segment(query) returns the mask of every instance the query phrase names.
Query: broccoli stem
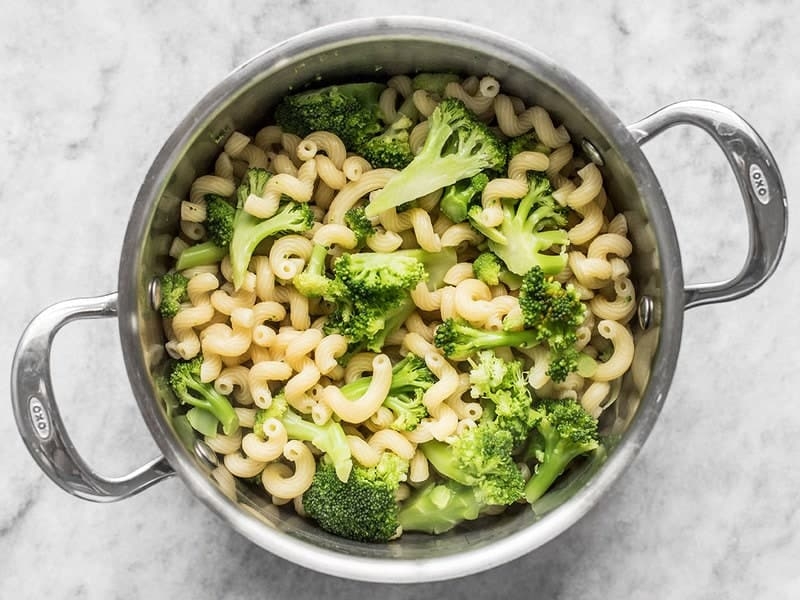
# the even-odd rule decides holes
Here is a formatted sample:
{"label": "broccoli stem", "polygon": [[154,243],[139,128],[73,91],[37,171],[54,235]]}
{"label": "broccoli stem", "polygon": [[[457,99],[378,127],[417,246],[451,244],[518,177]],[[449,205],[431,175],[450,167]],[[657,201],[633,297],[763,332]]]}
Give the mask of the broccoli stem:
{"label": "broccoli stem", "polygon": [[560,448],[554,448],[552,454],[542,463],[538,465],[536,470],[526,485],[524,494],[526,499],[529,503],[533,503],[546,493],[567,466],[578,454],[564,453]]}
{"label": "broccoli stem", "polygon": [[437,472],[458,483],[467,486],[474,485],[474,479],[465,473],[459,466],[454,455],[451,445],[434,440],[432,440],[420,445],[420,448],[427,459]]}
{"label": "broccoli stem", "polygon": [[310,442],[328,455],[335,467],[337,477],[342,481],[347,481],[352,469],[352,462],[350,449],[344,431],[339,423],[331,420],[324,425],[318,425],[304,419],[292,410],[288,410],[281,420],[290,439],[297,439]]}
{"label": "broccoli stem", "polygon": [[218,263],[228,254],[227,249],[219,247],[212,241],[208,241],[188,247],[182,252],[176,264],[176,270],[181,271],[192,268]]}
{"label": "broccoli stem", "polygon": [[179,398],[183,401],[193,406],[206,410],[215,416],[220,422],[226,435],[232,434],[239,427],[238,417],[234,409],[226,397],[218,393],[208,384],[202,383],[192,377],[186,377],[185,382],[186,388],[197,393],[200,397],[188,393]]}
{"label": "broccoli stem", "polygon": [[454,482],[439,485],[433,484],[420,490],[413,495],[402,505],[398,515],[398,521],[404,531],[419,531],[434,535],[448,531],[463,521],[476,519],[484,506],[476,497],[472,488],[460,485]]}

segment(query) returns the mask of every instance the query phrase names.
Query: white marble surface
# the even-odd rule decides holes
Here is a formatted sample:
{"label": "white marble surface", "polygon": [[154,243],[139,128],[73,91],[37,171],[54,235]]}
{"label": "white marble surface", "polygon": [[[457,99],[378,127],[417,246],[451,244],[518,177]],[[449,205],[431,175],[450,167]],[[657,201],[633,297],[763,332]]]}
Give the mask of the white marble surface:
{"label": "white marble surface", "polygon": [[[316,574],[261,551],[223,525],[174,478],[124,503],[96,505],[72,498],[45,479],[19,440],[8,402],[0,408],[0,437],[6,439],[0,470],[0,598],[195,598],[199,597],[342,598],[504,597],[509,598],[793,598],[800,596],[800,514],[798,510],[800,431],[795,395],[800,383],[797,346],[798,228],[792,220],[784,262],[768,285],[743,301],[694,309],[687,314],[681,355],[667,404],[639,458],[600,505],[559,539],[513,563],[470,578],[421,586],[383,586],[357,583]],[[334,20],[398,12],[388,1],[206,3],[5,1],[0,22],[0,204],[6,223],[0,238],[0,277],[5,316],[0,335],[0,380],[7,381],[13,350],[23,327],[40,308],[57,300],[115,290],[121,239],[137,188],[163,140],[198,98],[238,63],[286,37]],[[799,184],[800,12],[792,2],[596,2],[570,8],[564,2],[460,2],[446,8],[428,1],[406,0],[402,12],[459,18],[487,26],[546,52],[590,85],[628,123],[674,100],[700,96],[725,103],[746,116],[767,141],[783,170],[791,203]],[[64,417],[79,448],[100,471],[118,475],[157,453],[129,391],[113,320],[69,325],[54,346],[54,378]],[[699,132],[674,129],[646,147],[674,212],[688,280],[705,281],[734,274],[744,255],[746,229],[737,191],[722,156]]]}

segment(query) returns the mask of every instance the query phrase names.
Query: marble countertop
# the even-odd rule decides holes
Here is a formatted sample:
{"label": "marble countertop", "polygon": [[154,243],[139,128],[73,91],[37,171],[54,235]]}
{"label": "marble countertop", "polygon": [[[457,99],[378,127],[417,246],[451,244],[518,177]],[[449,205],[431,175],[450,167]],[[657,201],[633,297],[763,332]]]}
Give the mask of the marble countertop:
{"label": "marble countertop", "polygon": [[[800,293],[798,228],[793,218],[783,262],[774,277],[753,295],[735,302],[696,308],[686,314],[681,353],[670,393],[659,420],[635,463],[602,502],[575,526],[543,548],[502,567],[461,580],[413,586],[363,584],[314,573],[262,551],[226,527],[174,477],[125,502],[100,506],[70,497],[45,478],[20,442],[8,402],[0,408],[0,436],[6,443],[0,469],[0,598],[353,598],[493,597],[514,598],[795,598],[800,596],[800,514],[798,510],[800,430],[794,395],[799,387],[796,292]],[[4,325],[0,331],[0,380],[7,381],[14,347],[25,324],[45,305],[67,298],[114,291],[122,238],[133,199],[148,167],[169,132],[204,93],[243,60],[289,36],[339,19],[396,13],[394,3],[345,0],[338,2],[189,3],[8,1],[0,21],[0,206],[8,222],[0,237],[0,279],[3,283]],[[800,184],[797,99],[800,95],[800,14],[792,2],[582,3],[580,9],[557,2],[459,3],[459,10],[417,0],[406,1],[403,13],[457,18],[486,26],[544,51],[592,87],[627,123],[675,100],[699,97],[720,101],[744,115],[763,136],[781,165],[790,200]],[[64,419],[77,447],[101,473],[122,474],[158,453],[131,396],[113,319],[69,325],[57,339],[53,351],[54,380]],[[688,282],[712,281],[734,275],[745,257],[747,230],[739,193],[720,151],[700,132],[683,128],[669,131],[645,147],[674,213]]]}

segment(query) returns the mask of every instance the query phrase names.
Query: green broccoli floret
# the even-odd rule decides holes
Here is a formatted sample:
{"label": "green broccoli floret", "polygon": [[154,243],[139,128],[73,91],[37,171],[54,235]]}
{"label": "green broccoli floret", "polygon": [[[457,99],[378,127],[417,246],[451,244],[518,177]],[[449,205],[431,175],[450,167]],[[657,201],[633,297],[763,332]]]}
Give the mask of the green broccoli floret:
{"label": "green broccoli floret", "polygon": [[523,371],[522,362],[517,360],[507,361],[498,357],[491,351],[481,351],[474,362],[470,374],[471,396],[483,399],[484,414],[480,420],[491,419],[501,429],[510,433],[512,437],[512,443],[515,448],[526,439],[535,421],[532,405],[533,399]]}
{"label": "green broccoli floret", "polygon": [[473,176],[486,169],[502,170],[506,163],[506,148],[496,135],[457,99],[450,98],[442,101],[431,114],[429,130],[423,147],[408,166],[389,180],[384,188],[370,201],[365,210],[368,217],[373,217],[384,211],[421,197],[429,193]]}
{"label": "green broccoli floret", "polygon": [[346,212],[344,218],[345,224],[355,233],[358,248],[363,247],[367,239],[375,234],[376,230],[371,221],[367,218],[363,207],[353,207]]}
{"label": "green broccoli floret", "polygon": [[335,282],[326,276],[325,272],[327,253],[327,248],[320,244],[315,244],[312,250],[311,256],[304,270],[293,278],[292,283],[297,291],[307,297],[312,298],[326,297],[327,298],[336,296],[333,290],[335,286]]}
{"label": "green broccoli floret", "polygon": [[536,421],[534,426],[540,437],[535,444],[535,454],[538,461],[533,474],[525,487],[525,497],[529,503],[535,502],[548,490],[559,476],[574,459],[599,447],[597,420],[584,410],[579,403],[569,400],[540,400],[535,407]]}
{"label": "green broccoli floret", "polygon": [[514,440],[511,432],[501,429],[494,421],[482,421],[475,427],[466,429],[450,444],[437,441],[430,441],[420,445],[425,456],[433,467],[442,475],[460,484],[475,487],[479,500],[486,505],[509,505],[522,497],[525,483],[521,471],[515,463],[512,454],[514,450]]}
{"label": "green broccoli floret", "polygon": [[414,124],[412,120],[406,116],[401,116],[380,135],[370,139],[363,143],[359,149],[360,154],[370,163],[373,168],[390,168],[400,170],[404,168],[413,160],[414,156],[409,143],[409,132]]}
{"label": "green broccoli floret", "polygon": [[174,317],[179,310],[182,303],[188,300],[187,288],[188,286],[188,279],[179,273],[175,272],[170,272],[162,275],[159,279],[160,303],[159,301],[158,309],[163,317],[168,318]]}
{"label": "green broccoli floret", "polygon": [[466,320],[449,318],[438,326],[434,334],[434,344],[443,350],[447,357],[454,360],[465,360],[480,351],[501,347],[529,347],[539,343],[535,332],[531,330],[513,331],[492,331],[478,328],[470,325]]}
{"label": "green broccoli floret", "polygon": [[233,231],[229,250],[234,288],[239,289],[244,281],[250,260],[257,247],[264,239],[282,233],[294,232],[301,233],[311,228],[314,221],[314,215],[307,204],[290,201],[282,204],[274,215],[266,219],[261,219],[250,214],[244,210],[244,205],[250,194],[261,195],[271,175],[264,169],[250,168],[245,174],[237,191],[237,206],[233,224]]}
{"label": "green broccoli floret", "polygon": [[370,252],[366,253],[344,254],[334,264],[335,278],[342,283],[350,297],[356,300],[393,300],[403,293],[412,289],[427,276],[423,263],[417,256],[420,252],[412,251],[400,251],[402,252],[382,253]]}
{"label": "green broccoli floret", "polygon": [[[423,360],[415,355],[409,354],[392,367],[392,378],[387,398],[383,401],[383,405],[394,413],[395,419],[389,427],[399,431],[409,431],[414,430],[421,420],[429,415],[422,401],[422,394],[435,383],[435,379]],[[344,385],[339,389],[345,398],[355,401],[366,392],[372,380],[372,376],[362,377]]]}
{"label": "green broccoli floret", "polygon": [[214,241],[209,240],[204,242],[190,246],[181,252],[176,263],[176,270],[181,271],[201,266],[210,265],[218,263],[228,254],[227,248],[218,246]]}
{"label": "green broccoli floret", "polygon": [[[552,196],[552,187],[546,176],[536,174],[529,178],[529,190],[525,196],[518,201],[511,199],[502,199],[503,220],[497,227],[489,227],[483,224],[480,219],[482,209],[479,205],[471,208],[468,215],[472,226],[487,238],[489,247],[506,265],[511,272],[521,276],[535,266],[541,267],[546,274],[558,274],[567,264],[566,249],[570,242],[565,227],[567,223],[567,209],[559,205]],[[546,254],[554,246],[559,248],[559,254]]]}
{"label": "green broccoli floret", "polygon": [[532,151],[550,155],[551,149],[540,141],[533,129],[525,134],[512,138],[507,142],[509,159],[523,151]]}
{"label": "green broccoli floret", "polygon": [[494,254],[490,252],[482,252],[473,262],[473,273],[476,278],[490,286],[498,285],[500,282],[506,285],[511,289],[519,289],[522,279],[517,275],[508,271],[503,262]]}
{"label": "green broccoli floret", "polygon": [[577,369],[580,356],[579,352],[575,347],[577,340],[577,329],[585,320],[586,308],[572,285],[563,286],[551,277],[546,277],[542,269],[534,266],[524,277],[519,293],[519,302],[526,331],[533,331],[537,342],[546,342],[549,348],[550,362],[547,373],[553,381],[563,381],[569,373]]}
{"label": "green broccoli floret", "polygon": [[448,481],[442,484],[430,484],[416,491],[407,499],[403,502],[398,515],[398,520],[403,532],[412,531],[419,531],[436,535],[450,530],[465,520],[475,520],[486,506],[478,497],[474,488],[461,485],[453,481]]}
{"label": "green broccoli floret", "polygon": [[[418,279],[419,267],[416,263],[421,264],[423,276],[427,272],[427,286],[433,291],[442,285],[444,274],[457,262],[456,254],[453,248],[446,248],[436,254],[418,250],[406,250],[380,255],[376,253],[361,253],[353,255],[343,255],[334,266],[337,285],[333,299],[336,309],[329,315],[324,327],[325,333],[339,333],[345,336],[354,348],[364,347],[374,351],[380,351],[384,345],[385,339],[400,327],[416,308],[409,293],[422,278]],[[352,256],[343,261],[344,256]]]}
{"label": "green broccoli floret", "polygon": [[199,356],[187,361],[176,361],[171,369],[169,380],[171,388],[180,402],[202,409],[213,415],[220,423],[226,436],[232,434],[239,426],[238,417],[227,397],[217,392],[212,384],[200,382],[200,371],[203,357]]}
{"label": "green broccoli floret", "polygon": [[447,84],[461,81],[461,77],[453,73],[418,73],[412,80],[412,86],[414,90],[424,90],[441,97],[445,96],[444,95]]}
{"label": "green broccoli floret", "polygon": [[227,248],[229,245],[233,236],[234,224],[236,210],[232,204],[226,199],[218,195],[208,194],[206,197],[207,204],[206,213],[206,226],[209,237],[216,245],[222,248]]}
{"label": "green broccoli floret", "polygon": [[366,141],[382,132],[383,128],[378,101],[385,85],[377,83],[353,83],[316,89],[285,97],[275,110],[275,121],[285,131],[304,137],[315,131],[328,131],[337,135],[349,150],[358,152]]}
{"label": "green broccoli floret", "polygon": [[309,442],[327,455],[337,476],[341,481],[347,481],[353,467],[351,455],[345,432],[337,421],[330,420],[321,426],[305,419],[291,408],[288,404],[283,393],[279,393],[273,397],[272,403],[269,408],[258,410],[255,417],[253,432],[260,437],[265,438],[263,426],[265,421],[270,418],[276,418],[283,424],[289,438]]}
{"label": "green broccoli floret", "polygon": [[347,482],[341,480],[330,463],[323,461],[317,469],[310,487],[303,495],[303,507],[307,514],[319,524],[322,529],[348,539],[364,542],[385,542],[399,534],[398,509],[396,495],[400,482],[406,479],[408,463],[390,452],[384,452],[378,464],[372,467],[355,466]]}
{"label": "green broccoli floret", "polygon": [[466,221],[470,203],[483,191],[490,180],[486,172],[481,172],[468,179],[465,179],[447,187],[444,191],[440,203],[440,209],[449,219],[455,223]]}

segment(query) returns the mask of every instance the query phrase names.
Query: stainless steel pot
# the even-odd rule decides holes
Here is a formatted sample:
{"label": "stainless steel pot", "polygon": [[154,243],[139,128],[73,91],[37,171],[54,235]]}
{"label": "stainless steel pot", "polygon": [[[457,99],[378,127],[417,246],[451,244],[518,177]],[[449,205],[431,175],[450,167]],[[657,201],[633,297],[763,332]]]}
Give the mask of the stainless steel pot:
{"label": "stainless steel pot", "polygon": [[[497,34],[456,22],[409,17],[372,19],[338,24],[299,35],[263,53],[237,69],[201,100],[171,135],[148,172],[132,210],[120,262],[118,292],[99,297],[67,300],[45,310],[30,323],[19,343],[12,370],[12,397],[18,428],[31,454],[49,477],[70,494],[98,502],[122,500],[177,472],[192,492],[240,533],[268,551],[310,568],[348,578],[390,582],[415,582],[453,578],[491,568],[537,548],[569,527],[593,506],[635,457],[657,419],[673,375],[680,344],[684,310],[702,304],[732,300],[754,291],[773,273],[782,253],[787,230],[785,190],[775,161],[758,134],[734,112],[708,101],[687,101],[668,106],[627,127],[586,86],[541,54]],[[635,284],[640,295],[634,366],[624,381],[615,410],[605,413],[601,426],[612,440],[605,462],[596,461],[547,498],[536,513],[527,508],[442,536],[409,535],[386,545],[364,545],[328,535],[313,524],[242,489],[237,502],[225,497],[209,475],[209,458],[200,442],[185,448],[166,419],[159,378],[165,367],[161,322],[152,305],[153,279],[168,268],[168,246],[177,229],[178,205],[195,177],[210,170],[213,158],[233,130],[252,130],[267,120],[270,109],[284,94],[309,82],[318,84],[356,77],[372,78],[422,70],[495,75],[506,91],[549,109],[570,131],[577,146],[602,167],[609,196],[628,219],[636,253],[631,257]],[[103,478],[82,460],[70,442],[55,401],[50,380],[49,354],[53,337],[62,326],[74,319],[116,317],[130,382],[142,415],[164,456],[119,479]],[[730,281],[685,287],[678,244],[667,203],[640,145],[679,122],[700,127],[714,139],[728,159],[740,189],[749,222],[749,251],[742,271]]]}

